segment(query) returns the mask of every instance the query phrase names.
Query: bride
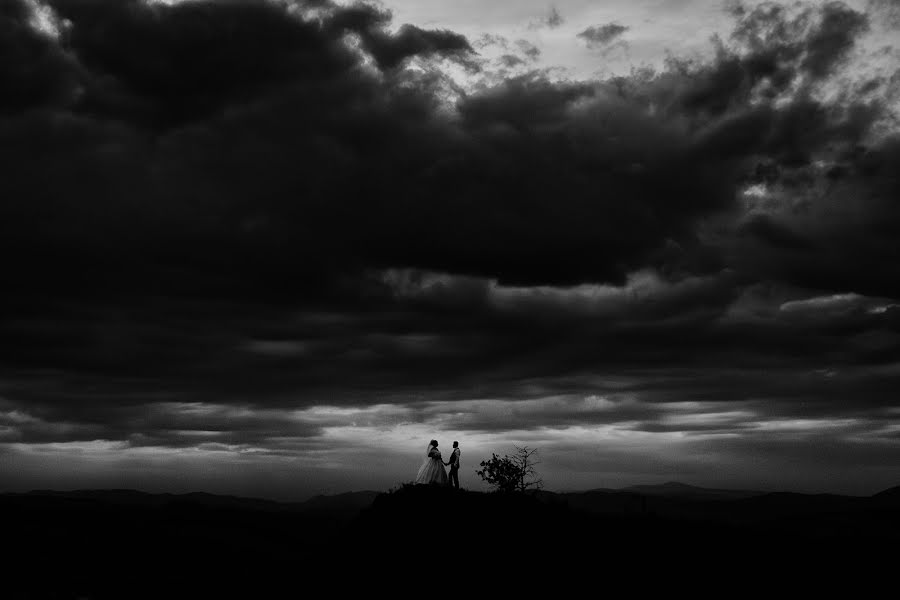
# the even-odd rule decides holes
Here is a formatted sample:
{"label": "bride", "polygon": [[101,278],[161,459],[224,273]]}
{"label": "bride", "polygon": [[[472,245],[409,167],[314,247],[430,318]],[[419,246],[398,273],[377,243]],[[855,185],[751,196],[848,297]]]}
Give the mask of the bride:
{"label": "bride", "polygon": [[447,485],[448,481],[448,477],[444,467],[440,451],[438,449],[438,442],[435,440],[431,440],[426,451],[426,458],[418,472],[415,481],[416,484],[430,484]]}

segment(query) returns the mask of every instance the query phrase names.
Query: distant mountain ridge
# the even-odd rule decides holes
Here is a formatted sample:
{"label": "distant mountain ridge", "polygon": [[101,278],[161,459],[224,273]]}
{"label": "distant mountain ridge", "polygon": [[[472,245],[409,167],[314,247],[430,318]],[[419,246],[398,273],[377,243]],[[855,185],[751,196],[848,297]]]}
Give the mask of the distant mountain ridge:
{"label": "distant mountain ridge", "polygon": [[900,485],[887,489],[873,495],[872,498],[883,500],[892,500],[900,503]]}
{"label": "distant mountain ridge", "polygon": [[46,490],[33,490],[26,492],[14,492],[0,494],[0,498],[15,498],[54,499],[72,502],[98,502],[110,505],[158,508],[176,504],[200,506],[208,508],[270,511],[279,512],[356,512],[369,505],[381,492],[367,490],[341,493],[333,495],[318,495],[304,501],[296,502],[286,502],[269,499],[215,494],[204,492],[170,493],[154,493],[128,489],[86,489],[68,491]]}
{"label": "distant mountain ridge", "polygon": [[[773,492],[739,489],[708,488],[672,481],[666,483],[635,485],[617,489],[603,488],[572,492],[540,491],[536,496],[544,502],[563,503],[574,509],[600,514],[626,514],[636,512],[649,512],[680,517],[700,516],[707,517],[711,514],[730,512],[752,513],[814,511],[857,505],[900,506],[900,486],[892,487],[867,497],[830,494],[807,494],[792,492]],[[217,509],[249,510],[271,512],[310,513],[350,518],[371,505],[383,492],[368,490],[316,495],[304,501],[287,502],[268,499],[214,494],[203,492],[175,493],[152,493],[128,489],[87,489],[68,491],[44,490],[0,494],[0,498],[55,499],[66,502],[97,502],[109,505],[151,507],[159,508],[174,505],[189,505]]]}
{"label": "distant mountain ridge", "polygon": [[764,492],[751,490],[707,488],[672,481],[661,484],[653,485],[637,485],[624,488],[617,491],[632,492],[647,495],[686,498],[701,500],[726,499],[739,499],[763,495],[769,492]]}

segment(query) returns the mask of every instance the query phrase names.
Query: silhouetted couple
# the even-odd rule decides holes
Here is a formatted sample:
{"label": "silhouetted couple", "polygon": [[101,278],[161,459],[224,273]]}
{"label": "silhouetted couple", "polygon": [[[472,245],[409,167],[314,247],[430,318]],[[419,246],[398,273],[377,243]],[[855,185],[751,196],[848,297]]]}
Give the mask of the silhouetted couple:
{"label": "silhouetted couple", "polygon": [[[445,463],[442,459],[441,453],[438,449],[438,440],[431,440],[426,451],[426,458],[418,472],[414,483],[421,484],[434,484],[443,486],[452,485],[459,490],[459,481],[458,474],[460,463],[460,451],[458,442],[454,440],[450,461]],[[449,477],[444,467],[445,465],[450,467]]]}

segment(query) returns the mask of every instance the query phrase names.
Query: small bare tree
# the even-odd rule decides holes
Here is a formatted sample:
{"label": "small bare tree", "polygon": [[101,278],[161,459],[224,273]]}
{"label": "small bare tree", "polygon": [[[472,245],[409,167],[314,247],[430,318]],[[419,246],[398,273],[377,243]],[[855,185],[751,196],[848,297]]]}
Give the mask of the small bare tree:
{"label": "small bare tree", "polygon": [[499,457],[493,453],[491,459],[479,463],[482,469],[475,471],[484,481],[493,486],[499,491],[506,492],[523,492],[542,489],[543,483],[538,476],[535,467],[540,462],[536,459],[537,449],[516,446],[515,454]]}

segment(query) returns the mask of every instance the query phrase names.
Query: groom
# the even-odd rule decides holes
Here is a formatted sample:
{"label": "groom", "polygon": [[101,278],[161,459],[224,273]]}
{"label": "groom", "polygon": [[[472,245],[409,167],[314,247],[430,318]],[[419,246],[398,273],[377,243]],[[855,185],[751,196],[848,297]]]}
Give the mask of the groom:
{"label": "groom", "polygon": [[460,465],[460,451],[458,441],[453,441],[453,451],[450,458],[450,462],[444,464],[450,465],[449,480],[449,484],[454,486],[457,489],[459,489],[459,482],[458,473]]}

